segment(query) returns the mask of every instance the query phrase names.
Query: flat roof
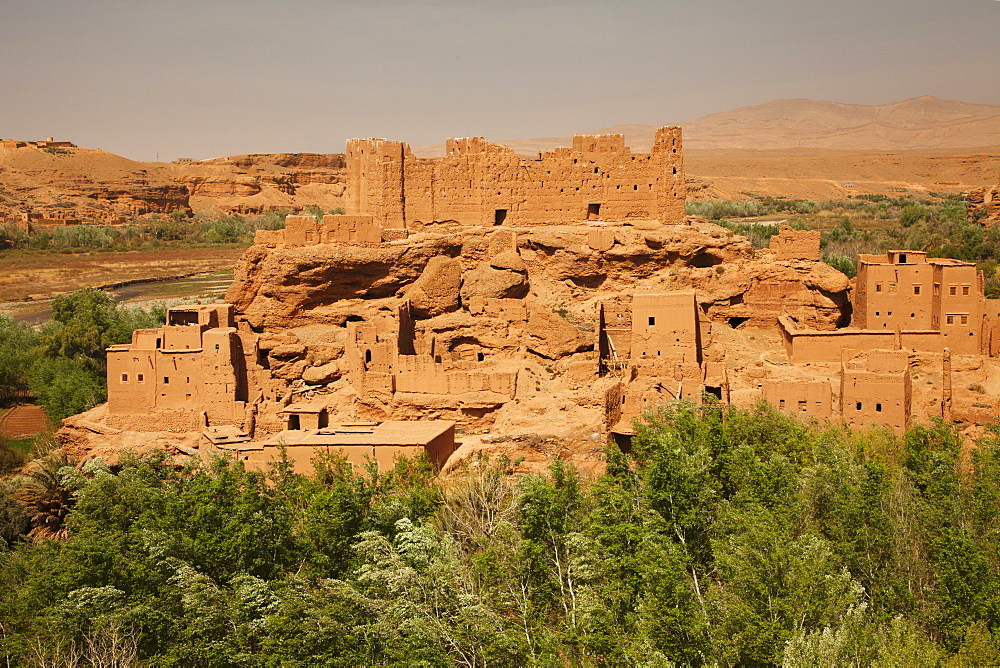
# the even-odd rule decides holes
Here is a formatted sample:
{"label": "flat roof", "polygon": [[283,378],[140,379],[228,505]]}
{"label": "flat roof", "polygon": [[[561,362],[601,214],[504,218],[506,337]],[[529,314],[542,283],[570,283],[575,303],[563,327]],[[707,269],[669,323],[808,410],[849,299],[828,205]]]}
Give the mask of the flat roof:
{"label": "flat roof", "polygon": [[456,423],[452,421],[386,421],[376,425],[351,424],[347,425],[334,425],[314,430],[287,430],[280,432],[263,442],[263,446],[295,445],[336,446],[364,445],[371,446],[387,445],[394,446],[424,446],[454,427]]}

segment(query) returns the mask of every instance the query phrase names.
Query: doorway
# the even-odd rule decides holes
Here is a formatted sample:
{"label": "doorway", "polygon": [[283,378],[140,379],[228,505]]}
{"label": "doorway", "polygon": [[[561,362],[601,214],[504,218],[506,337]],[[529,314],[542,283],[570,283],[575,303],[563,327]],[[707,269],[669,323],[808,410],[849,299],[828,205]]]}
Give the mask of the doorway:
{"label": "doorway", "polygon": [[600,214],[600,210],[601,204],[599,203],[588,203],[587,218],[589,220],[595,220],[599,218]]}

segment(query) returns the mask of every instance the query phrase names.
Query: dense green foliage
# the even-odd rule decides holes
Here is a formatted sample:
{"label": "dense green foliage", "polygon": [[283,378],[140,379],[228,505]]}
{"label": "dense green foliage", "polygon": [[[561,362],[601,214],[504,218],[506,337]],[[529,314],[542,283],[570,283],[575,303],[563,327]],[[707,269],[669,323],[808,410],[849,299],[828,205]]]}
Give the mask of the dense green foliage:
{"label": "dense green foliage", "polygon": [[928,252],[929,257],[947,257],[975,263],[984,272],[986,280],[985,291],[989,298],[1000,298],[1000,228],[986,229],[976,221],[968,219],[964,198],[934,194],[937,200],[919,200],[871,195],[863,195],[853,199],[817,202],[763,197],[744,201],[688,202],[687,213],[704,217],[748,238],[757,249],[767,247],[771,237],[778,232],[778,224],[765,221],[749,221],[744,219],[781,214],[788,216],[786,223],[797,229],[821,229],[822,260],[850,277],[856,275],[857,255],[864,253],[880,254],[890,250],[920,250]]}
{"label": "dense green foliage", "polygon": [[165,313],[162,307],[148,311],[120,306],[105,292],[93,288],[55,297],[52,304],[52,319],[37,332],[0,312],[0,402],[7,403],[18,395],[29,391],[55,420],[86,410],[106,399],[106,348],[111,345],[130,342],[133,330],[163,325]]}
{"label": "dense green foliage", "polygon": [[[154,215],[146,219],[137,219],[130,224],[119,226],[97,225],[78,225],[28,235],[13,225],[0,226],[0,248],[12,248],[66,252],[85,250],[132,250],[145,248],[178,247],[209,244],[249,245],[257,230],[270,230],[283,229],[285,216],[294,212],[288,208],[257,215],[232,214],[223,216],[200,214],[190,217],[184,211],[176,211],[167,216]],[[325,213],[317,207],[311,206],[302,211],[321,218]],[[343,213],[343,209],[337,209],[329,213]]]}
{"label": "dense green foliage", "polygon": [[1000,627],[1000,441],[992,435],[963,457],[958,435],[947,425],[913,428],[902,441],[884,431],[857,433],[801,422],[761,405],[750,411],[712,404],[663,408],[639,429],[631,456],[609,450],[607,474],[588,482],[558,459],[546,475],[512,475],[508,463],[474,460],[442,490],[425,465],[400,461],[392,472],[360,474],[335,456],[320,456],[315,476],[299,476],[281,464],[265,476],[222,461],[179,472],[162,459],[130,460],[113,472],[96,461],[81,470],[49,463],[48,487],[72,491],[67,540],[30,542],[17,537],[28,523],[0,499],[0,536],[13,537],[11,551],[0,558],[0,648],[19,665],[77,657],[95,663],[114,650],[156,665],[637,665],[702,664],[871,665],[996,665]]}

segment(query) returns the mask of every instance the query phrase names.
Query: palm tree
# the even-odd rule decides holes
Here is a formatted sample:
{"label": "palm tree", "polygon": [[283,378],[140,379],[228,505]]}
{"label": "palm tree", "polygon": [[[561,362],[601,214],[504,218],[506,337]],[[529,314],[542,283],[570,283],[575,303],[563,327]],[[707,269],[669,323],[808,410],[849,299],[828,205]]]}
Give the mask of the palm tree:
{"label": "palm tree", "polygon": [[73,465],[64,453],[53,452],[43,458],[34,460],[24,467],[19,477],[20,485],[13,495],[25,505],[31,528],[27,534],[36,539],[64,540],[69,536],[65,521],[74,503],[73,490],[64,485],[59,474],[61,468]]}

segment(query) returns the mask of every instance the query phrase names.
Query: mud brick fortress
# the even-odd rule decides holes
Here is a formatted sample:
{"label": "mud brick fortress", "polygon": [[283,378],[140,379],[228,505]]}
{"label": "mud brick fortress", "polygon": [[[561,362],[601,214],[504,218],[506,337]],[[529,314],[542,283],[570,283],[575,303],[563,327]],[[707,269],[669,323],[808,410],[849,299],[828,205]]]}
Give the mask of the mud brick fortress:
{"label": "mud brick fortress", "polygon": [[136,331],[130,344],[108,349],[109,403],[67,420],[61,437],[72,447],[113,450],[152,440],[183,458],[221,452],[261,467],[285,453],[302,470],[317,453],[338,451],[359,467],[369,458],[385,466],[396,456],[422,452],[442,466],[457,448],[490,448],[490,443],[549,436],[570,444],[568,454],[599,453],[608,438],[628,446],[636,419],[663,402],[716,400],[746,406],[763,399],[781,410],[858,427],[879,423],[897,431],[934,416],[966,423],[991,421],[1000,410],[999,303],[984,299],[982,277],[971,264],[910,251],[862,256],[855,281],[820,261],[820,233],[781,228],[768,249],[754,250],[746,239],[684,213],[683,155],[679,128],[661,128],[650,154],[632,154],[620,135],[576,136],[572,146],[526,159],[481,138],[449,139],[444,159],[417,159],[403,142],[369,139],[348,142],[348,215],[288,216],[284,231],[261,231],[237,265],[226,304],[171,308],[163,328]]}

